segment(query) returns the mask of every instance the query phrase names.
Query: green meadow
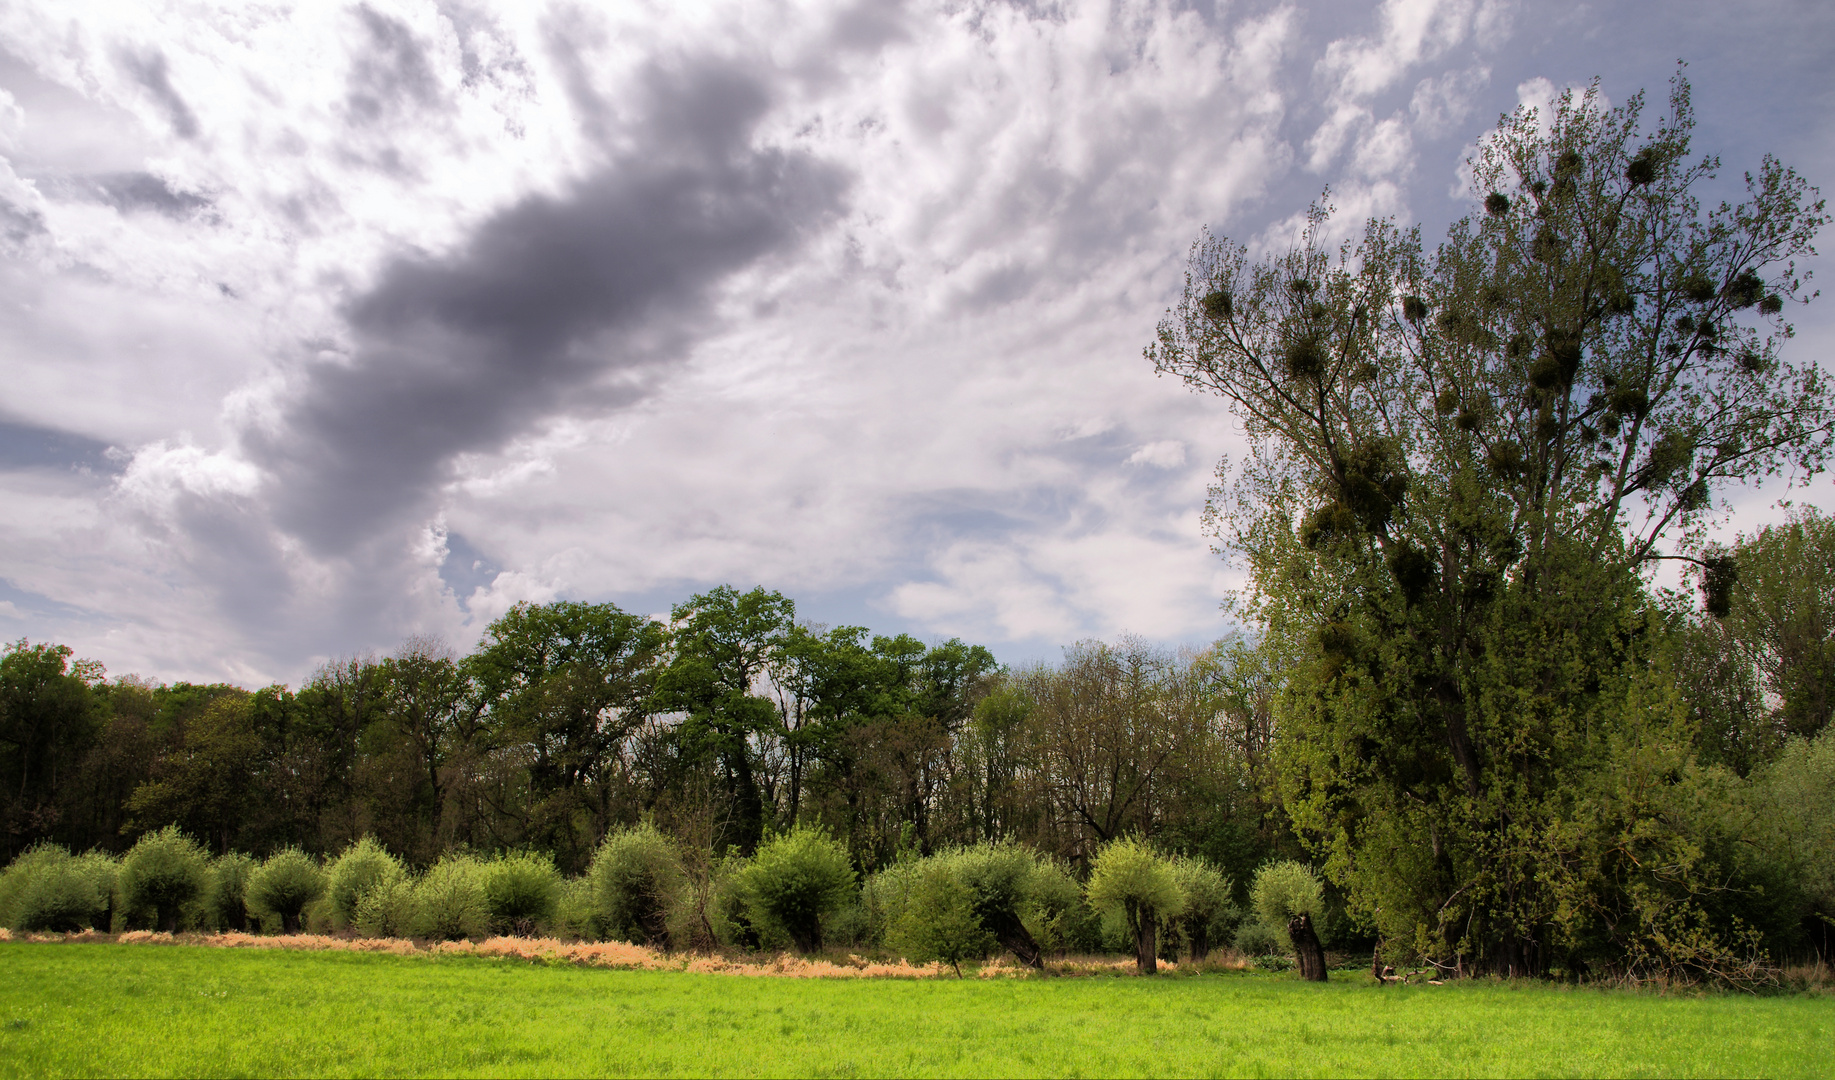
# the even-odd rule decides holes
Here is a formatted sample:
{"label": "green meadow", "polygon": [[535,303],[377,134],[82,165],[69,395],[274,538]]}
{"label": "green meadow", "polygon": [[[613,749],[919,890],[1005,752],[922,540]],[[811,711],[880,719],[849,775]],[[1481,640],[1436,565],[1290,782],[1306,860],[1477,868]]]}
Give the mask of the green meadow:
{"label": "green meadow", "polygon": [[401,1076],[415,1075],[798,1076],[1250,1076],[1295,1075],[1450,1076],[1826,1076],[1835,1028],[1835,1000],[1811,996],[1680,996],[1522,984],[1380,987],[1349,973],[1320,986],[1278,976],[1101,977],[923,981],[790,979],[608,970],[504,960],[96,944],[0,943],[0,1073],[9,1076]]}

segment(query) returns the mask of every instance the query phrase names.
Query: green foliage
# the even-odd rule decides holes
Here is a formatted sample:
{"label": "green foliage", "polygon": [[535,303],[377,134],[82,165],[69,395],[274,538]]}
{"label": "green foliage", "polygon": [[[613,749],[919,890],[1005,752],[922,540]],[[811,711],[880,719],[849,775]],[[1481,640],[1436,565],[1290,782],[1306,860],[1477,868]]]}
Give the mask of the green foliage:
{"label": "green foliage", "polygon": [[247,886],[258,866],[256,860],[246,854],[231,852],[217,858],[210,863],[208,885],[203,899],[201,923],[214,929],[243,931],[249,928],[249,912],[247,904]]}
{"label": "green foliage", "polygon": [[558,936],[570,940],[597,940],[603,936],[596,911],[593,884],[589,877],[563,879],[557,896],[553,930]]}
{"label": "green foliage", "polygon": [[736,882],[748,917],[754,926],[779,928],[802,953],[814,952],[821,947],[825,920],[853,898],[857,878],[844,849],[823,830],[801,826],[766,840],[738,874]]}
{"label": "green foliage", "polygon": [[[1829,219],[1816,192],[1787,167],[1766,158],[1738,204],[1704,212],[1694,190],[1718,165],[1691,153],[1692,108],[1687,81],[1676,79],[1667,118],[1644,135],[1641,94],[1607,109],[1596,86],[1505,118],[1472,160],[1476,190],[1522,193],[1452,227],[1438,248],[1384,220],[1335,252],[1323,242],[1330,211],[1315,207],[1299,246],[1252,264],[1246,251],[1205,236],[1194,252],[1187,295],[1148,352],[1158,368],[1229,400],[1246,426],[1251,452],[1210,503],[1210,526],[1250,571],[1252,587],[1239,606],[1293,662],[1278,707],[1278,766],[1283,809],[1348,897],[1352,916],[1389,942],[1458,970],[1524,974],[1623,962],[1672,972],[1681,953],[1730,955],[1742,933],[1720,901],[1708,834],[1687,835],[1663,807],[1693,796],[1639,785],[1690,786],[1690,732],[1663,664],[1665,623],[1640,578],[1678,537],[1689,543],[1714,513],[1713,493],[1790,467],[1811,475],[1825,464],[1835,435],[1830,386],[1818,369],[1781,359],[1791,328],[1752,307],[1770,291],[1808,299],[1796,264]],[[1301,380],[1282,373],[1297,341],[1320,343]],[[1201,302],[1219,289],[1234,298],[1221,322]],[[1715,562],[1716,608],[1729,575]]]}
{"label": "green foliage", "polygon": [[179,931],[185,910],[203,896],[208,883],[208,858],[202,848],[174,825],[144,834],[123,859],[116,881],[121,909],[131,922],[151,922],[155,928],[169,932]]}
{"label": "green foliage", "polygon": [[1186,905],[1172,862],[1138,837],[1120,837],[1103,846],[1094,860],[1086,894],[1092,909],[1119,917],[1133,941],[1138,963],[1143,973],[1151,973],[1157,967],[1157,936],[1161,921],[1179,916]]}
{"label": "green foliage", "polygon": [[1310,916],[1317,925],[1324,913],[1324,896],[1323,885],[1315,871],[1303,863],[1287,860],[1268,864],[1258,871],[1251,888],[1251,904],[1261,924],[1281,945],[1283,951],[1291,948],[1287,931],[1288,921],[1302,914]]}
{"label": "green foliage", "polygon": [[[109,902],[108,882],[97,873],[98,868],[92,857],[74,857],[58,845],[39,845],[24,852],[0,873],[0,925],[15,931],[72,932],[98,926],[106,931]],[[102,866],[107,866],[106,857],[101,857]]]}
{"label": "green foliage", "polygon": [[406,874],[400,862],[374,837],[367,835],[348,847],[327,867],[325,895],[333,924],[341,928],[353,925],[358,907],[365,893],[376,887],[401,879]]}
{"label": "green foliage", "polygon": [[1102,946],[1101,918],[1086,902],[1080,885],[1067,869],[1054,861],[1040,860],[1031,881],[1029,899],[1023,910],[1025,927],[1044,953],[1092,953],[1100,951]]}
{"label": "green foliage", "polygon": [[1184,901],[1183,911],[1170,923],[1184,939],[1191,959],[1200,961],[1209,954],[1213,942],[1220,941],[1234,919],[1236,910],[1232,902],[1233,884],[1221,871],[1200,856],[1184,856],[1173,860],[1173,874]]}
{"label": "green foliage", "polygon": [[630,828],[618,830],[606,836],[594,858],[589,871],[594,910],[603,933],[612,938],[667,948],[670,943],[669,916],[687,886],[678,844],[647,821]]}
{"label": "green foliage", "polygon": [[531,852],[519,852],[500,855],[485,866],[481,880],[492,928],[500,932],[529,936],[552,922],[563,881],[550,855]]}
{"label": "green foliage", "polygon": [[407,873],[382,878],[360,893],[350,922],[360,934],[371,938],[396,938],[410,936],[416,929],[418,917],[416,880]]}
{"label": "green foliage", "polygon": [[449,854],[427,871],[416,883],[414,889],[414,931],[417,936],[443,940],[483,937],[489,931],[490,911],[484,888],[485,864],[473,856],[462,854]]}
{"label": "green foliage", "polygon": [[327,888],[326,874],[316,859],[297,848],[290,847],[270,856],[249,877],[245,893],[248,909],[260,918],[267,929],[278,929],[283,933],[294,934],[302,931],[302,914],[310,904],[324,896]]}
{"label": "green foliage", "polygon": [[1258,957],[1288,953],[1291,948],[1284,927],[1278,932],[1259,919],[1252,919],[1244,922],[1239,926],[1233,938],[1232,945],[1237,952],[1247,957]]}
{"label": "green foliage", "polygon": [[897,923],[893,925],[890,943],[913,962],[939,960],[949,963],[960,978],[960,963],[966,959],[979,959],[997,943],[976,910],[976,893],[948,861],[928,860],[916,876],[916,881]]}

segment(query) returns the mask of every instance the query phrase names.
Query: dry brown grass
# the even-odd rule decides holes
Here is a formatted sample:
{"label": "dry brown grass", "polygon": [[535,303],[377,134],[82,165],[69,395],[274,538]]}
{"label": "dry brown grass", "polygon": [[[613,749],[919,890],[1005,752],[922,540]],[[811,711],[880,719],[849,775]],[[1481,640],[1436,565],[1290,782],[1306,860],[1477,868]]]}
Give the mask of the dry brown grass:
{"label": "dry brown grass", "polygon": [[769,958],[736,958],[715,954],[669,953],[624,942],[587,942],[542,938],[495,937],[480,941],[423,942],[395,938],[377,939],[318,934],[266,936],[235,932],[203,934],[132,931],[117,935],[95,933],[16,935],[0,928],[0,941],[66,942],[83,941],[146,945],[184,944],[209,947],[325,951],[379,952],[407,956],[469,955],[628,970],[683,971],[759,977],[804,978],[939,978],[952,972],[940,963],[913,965],[901,960],[882,962],[847,953],[845,961],[782,954]]}

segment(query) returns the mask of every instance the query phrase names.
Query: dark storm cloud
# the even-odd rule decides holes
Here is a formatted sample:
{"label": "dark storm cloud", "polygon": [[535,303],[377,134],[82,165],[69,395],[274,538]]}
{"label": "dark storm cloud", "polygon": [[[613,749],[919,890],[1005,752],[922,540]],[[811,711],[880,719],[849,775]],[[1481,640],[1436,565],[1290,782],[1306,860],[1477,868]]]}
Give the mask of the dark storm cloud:
{"label": "dark storm cloud", "polygon": [[634,400],[659,362],[679,357],[706,324],[708,290],[726,276],[769,254],[784,251],[838,208],[846,185],[838,171],[804,154],[751,147],[750,133],[770,101],[758,79],[726,67],[702,66],[652,76],[650,112],[635,141],[642,148],[558,197],[532,196],[489,219],[449,258],[404,258],[385,269],[373,289],[349,304],[346,313],[356,347],[348,361],[316,364],[277,432],[249,433],[251,451],[275,475],[281,524],[320,550],[348,550],[384,523],[414,510],[463,452],[489,452],[562,412],[602,411]]}
{"label": "dark storm cloud", "polygon": [[124,67],[164,111],[175,133],[186,139],[194,138],[199,130],[195,115],[170,82],[166,57],[162,53],[154,52],[147,54],[128,53],[121,58]]}

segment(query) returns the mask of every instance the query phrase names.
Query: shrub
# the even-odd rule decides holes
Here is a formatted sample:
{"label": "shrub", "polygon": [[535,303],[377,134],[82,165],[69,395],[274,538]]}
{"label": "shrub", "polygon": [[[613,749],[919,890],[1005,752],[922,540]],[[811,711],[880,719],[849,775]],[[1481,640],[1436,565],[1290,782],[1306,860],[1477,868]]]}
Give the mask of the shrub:
{"label": "shrub", "polygon": [[227,853],[212,862],[200,921],[214,928],[241,931],[248,929],[247,886],[258,865],[251,856],[240,853]]}
{"label": "shrub", "polygon": [[85,860],[72,856],[63,847],[49,844],[35,846],[21,855],[0,876],[0,924],[17,931],[73,932],[94,926],[99,915],[106,917],[107,893],[99,888],[95,877],[85,865]]}
{"label": "shrub", "polygon": [[518,852],[499,856],[483,868],[482,885],[492,929],[522,936],[533,936],[538,927],[546,927],[553,919],[562,879],[550,855],[530,852]]}
{"label": "shrub", "polygon": [[89,881],[97,899],[92,924],[97,930],[108,931],[113,928],[113,918],[116,912],[117,882],[122,860],[117,856],[98,850],[93,850],[77,857],[76,861]]}
{"label": "shrub", "polygon": [[857,878],[843,847],[822,830],[800,827],[765,841],[736,877],[748,918],[753,924],[780,928],[801,952],[813,952],[821,947],[825,919],[849,900]]}
{"label": "shrub", "polygon": [[382,884],[399,880],[405,875],[401,864],[383,845],[367,835],[345,849],[328,868],[326,894],[332,924],[340,928],[352,925],[355,921],[357,907],[364,893]]}
{"label": "shrub", "polygon": [[1125,837],[1112,840],[1101,849],[1094,860],[1087,894],[1092,908],[1119,916],[1134,943],[1138,968],[1144,975],[1157,971],[1157,940],[1160,921],[1180,915],[1185,903],[1170,861],[1137,838]]}
{"label": "shrub", "polygon": [[646,822],[610,833],[599,848],[588,871],[594,910],[603,933],[610,938],[667,948],[670,944],[669,916],[686,885],[680,853],[674,840],[660,832],[651,822]]}
{"label": "shrub", "polygon": [[1259,957],[1284,953],[1288,946],[1283,936],[1277,934],[1265,924],[1258,920],[1247,920],[1239,927],[1234,937],[1233,946],[1237,952],[1249,957]]}
{"label": "shrub", "polygon": [[247,907],[262,918],[264,926],[271,929],[274,922],[278,921],[282,934],[296,934],[301,931],[301,916],[307,905],[323,896],[326,888],[326,875],[315,859],[296,848],[288,848],[271,856],[250,874],[246,891]]}
{"label": "shrub", "polygon": [[1041,965],[1040,947],[1025,926],[1023,912],[1030,900],[1035,879],[1038,875],[1038,859],[1032,852],[1011,844],[983,844],[957,850],[938,857],[971,893],[974,912],[984,928],[1005,948],[1024,964],[1036,967]]}
{"label": "shrub", "polygon": [[931,859],[925,862],[905,903],[903,912],[891,935],[892,942],[910,960],[924,962],[935,959],[948,962],[961,978],[960,962],[965,959],[983,957],[997,940],[975,911],[976,893],[946,860]]}
{"label": "shrub", "polygon": [[134,921],[151,921],[155,928],[171,932],[178,931],[185,910],[202,896],[208,884],[208,859],[202,848],[174,825],[143,835],[123,859],[117,880],[121,909]]}
{"label": "shrub", "polygon": [[1082,888],[1065,868],[1053,862],[1041,861],[1031,883],[1031,896],[1024,909],[1025,925],[1043,952],[1098,952],[1102,945],[1101,917],[1086,903]]}
{"label": "shrub", "polygon": [[553,926],[554,933],[564,938],[580,940],[595,940],[601,937],[594,901],[594,890],[589,877],[563,879],[558,891]]}
{"label": "shrub", "polygon": [[1310,916],[1316,924],[1325,908],[1322,883],[1314,871],[1304,864],[1292,860],[1271,863],[1258,870],[1251,891],[1251,902],[1260,921],[1273,935],[1284,951],[1292,947],[1287,928],[1289,920],[1303,914]]}
{"label": "shrub", "polygon": [[1192,960],[1201,960],[1209,953],[1214,935],[1225,928],[1236,912],[1231,900],[1232,882],[1202,857],[1181,857],[1173,862],[1174,877],[1185,899],[1184,909],[1175,921],[1176,928],[1184,938]]}
{"label": "shrub", "polygon": [[418,936],[444,940],[481,937],[489,930],[490,912],[484,889],[484,864],[474,857],[462,854],[445,856],[417,882],[414,891],[415,930]]}
{"label": "shrub", "polygon": [[910,900],[911,895],[922,873],[923,861],[911,858],[903,858],[889,866],[869,876],[864,883],[859,898],[862,925],[859,934],[863,944],[876,946],[889,944]]}
{"label": "shrub", "polygon": [[382,878],[361,892],[352,914],[351,923],[359,933],[372,938],[405,937],[415,932],[416,914],[416,882],[404,872]]}

